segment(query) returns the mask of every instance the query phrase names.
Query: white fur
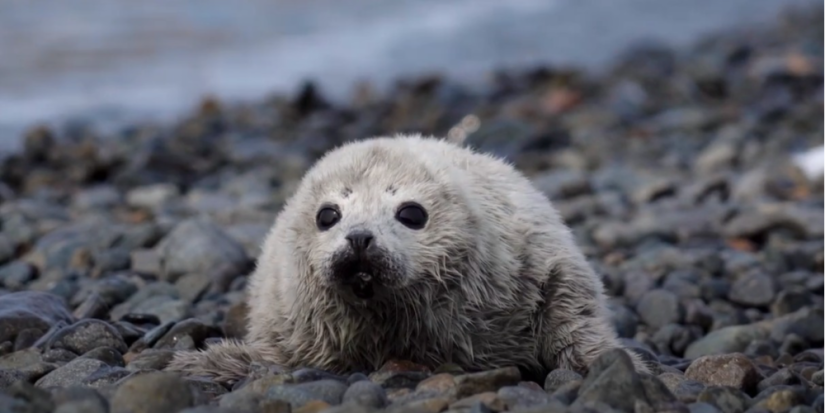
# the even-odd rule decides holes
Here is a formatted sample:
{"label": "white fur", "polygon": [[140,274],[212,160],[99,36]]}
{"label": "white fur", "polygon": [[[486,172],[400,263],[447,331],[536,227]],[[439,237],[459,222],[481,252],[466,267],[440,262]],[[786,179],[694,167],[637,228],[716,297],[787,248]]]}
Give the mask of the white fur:
{"label": "white fur", "polygon": [[[227,342],[200,352],[178,353],[168,369],[232,380],[245,376],[250,361],[270,362],[287,367],[311,366],[336,372],[375,370],[390,358],[406,359],[433,367],[450,361],[469,369],[489,369],[513,364],[542,375],[557,367],[583,372],[602,351],[619,346],[607,314],[602,284],[575,244],[572,235],[546,197],[510,165],[501,160],[443,140],[416,136],[356,140],[329,152],[310,169],[277,218],[264,244],[248,289],[250,307],[247,336],[243,343]],[[391,253],[394,264],[392,278],[398,282],[388,298],[358,303],[342,299],[328,279],[332,253],[345,246],[344,235],[355,228],[374,231],[376,243]],[[394,219],[397,206],[406,201],[415,201],[425,207],[430,216],[425,228],[413,231]],[[316,211],[324,203],[338,204],[343,215],[340,222],[327,231],[318,231],[315,222]],[[629,352],[639,370],[648,370],[633,352]]]}

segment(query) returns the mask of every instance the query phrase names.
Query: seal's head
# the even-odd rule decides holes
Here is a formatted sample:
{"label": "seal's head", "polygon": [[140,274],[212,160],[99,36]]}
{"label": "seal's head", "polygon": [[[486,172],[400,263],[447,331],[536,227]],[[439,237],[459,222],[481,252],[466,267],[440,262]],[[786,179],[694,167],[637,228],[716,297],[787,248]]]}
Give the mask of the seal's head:
{"label": "seal's head", "polygon": [[384,299],[396,299],[414,284],[427,283],[446,284],[453,276],[450,263],[464,258],[474,235],[472,214],[458,182],[448,176],[451,172],[446,165],[441,165],[437,157],[409,141],[381,138],[350,143],[328,153],[308,172],[298,190],[302,213],[301,219],[295,221],[295,259],[301,269],[299,276],[310,278],[302,281],[318,285],[354,303],[375,302]]}

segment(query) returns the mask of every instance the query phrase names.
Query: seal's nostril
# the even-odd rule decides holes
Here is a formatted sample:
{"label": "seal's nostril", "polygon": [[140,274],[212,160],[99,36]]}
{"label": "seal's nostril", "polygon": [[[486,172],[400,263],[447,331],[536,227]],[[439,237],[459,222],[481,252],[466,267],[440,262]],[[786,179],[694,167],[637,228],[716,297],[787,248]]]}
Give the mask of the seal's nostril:
{"label": "seal's nostril", "polygon": [[352,249],[358,252],[362,252],[368,249],[368,248],[372,243],[374,236],[370,231],[354,231],[347,235],[346,237]]}

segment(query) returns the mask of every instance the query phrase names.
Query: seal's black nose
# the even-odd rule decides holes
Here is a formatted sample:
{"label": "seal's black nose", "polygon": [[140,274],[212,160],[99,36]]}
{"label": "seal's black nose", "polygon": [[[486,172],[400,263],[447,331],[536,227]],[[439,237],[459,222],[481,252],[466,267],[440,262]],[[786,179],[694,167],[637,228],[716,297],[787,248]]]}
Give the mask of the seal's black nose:
{"label": "seal's black nose", "polygon": [[372,243],[374,236],[370,231],[354,231],[347,235],[346,237],[352,249],[357,253],[361,253],[367,250]]}

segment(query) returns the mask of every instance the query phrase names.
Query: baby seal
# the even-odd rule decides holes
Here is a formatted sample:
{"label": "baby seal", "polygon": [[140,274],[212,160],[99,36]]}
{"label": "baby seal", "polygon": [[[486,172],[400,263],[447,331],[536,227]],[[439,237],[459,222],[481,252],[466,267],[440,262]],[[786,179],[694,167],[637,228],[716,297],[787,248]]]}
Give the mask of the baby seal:
{"label": "baby seal", "polygon": [[[247,376],[251,362],[273,363],[287,368],[314,367],[338,373],[374,371],[389,359],[404,359],[434,368],[445,363],[454,363],[469,371],[514,366],[538,377],[558,367],[585,373],[595,358],[608,349],[621,348],[609,319],[602,283],[574,242],[574,238],[546,196],[511,165],[499,159],[441,139],[418,136],[379,137],[348,143],[327,153],[308,171],[277,217],[248,282],[248,333],[242,342],[226,340],[199,351],[177,353],[167,369],[229,382]],[[648,369],[633,351],[627,351],[639,371]]]}

